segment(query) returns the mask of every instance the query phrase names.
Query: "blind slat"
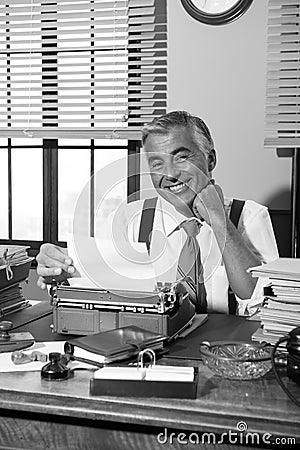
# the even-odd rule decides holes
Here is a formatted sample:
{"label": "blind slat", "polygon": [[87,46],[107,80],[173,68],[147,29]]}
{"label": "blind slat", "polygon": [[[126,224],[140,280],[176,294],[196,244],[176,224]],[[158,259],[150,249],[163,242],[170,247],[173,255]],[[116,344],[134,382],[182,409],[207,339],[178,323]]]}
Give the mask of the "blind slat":
{"label": "blind slat", "polygon": [[281,97],[273,96],[275,97],[268,96],[266,100],[268,106],[268,104],[270,104],[274,105],[287,104],[300,105],[300,101],[299,97]]}
{"label": "blind slat", "polygon": [[274,105],[276,106],[271,105],[267,105],[266,108],[268,115],[284,113],[298,113],[299,111],[299,106],[297,105]]}
{"label": "blind slat", "polygon": [[[130,139],[137,140],[141,139],[140,127],[124,127],[123,129],[119,127],[104,128],[100,129],[97,127],[90,129],[83,129],[76,127],[70,127],[67,128],[63,127],[57,128],[31,127],[30,129],[25,127],[16,127],[14,131],[14,137],[19,138],[27,138],[30,145],[30,138],[47,138],[51,139],[62,138],[70,138],[74,139],[78,138],[85,139]],[[7,127],[0,127],[0,133],[1,137],[11,137],[11,130],[8,130]]]}
{"label": "blind slat", "polygon": [[300,148],[300,137],[291,138],[285,137],[287,138],[266,138],[264,144],[265,148]]}
{"label": "blind slat", "polygon": [[270,44],[268,45],[268,49],[271,54],[276,53],[280,54],[283,52],[289,52],[298,51],[299,47],[299,44],[300,38],[299,41],[289,42],[282,42],[274,44]]}
{"label": "blind slat", "polygon": [[268,73],[268,81],[269,79],[271,84],[273,81],[274,80],[280,80],[294,78],[292,79],[298,78],[298,71],[297,69],[291,70],[283,69],[285,70],[280,69],[282,70],[269,70]]}
{"label": "blind slat", "polygon": [[[130,100],[133,99],[142,102],[143,99],[166,99],[166,92],[162,90],[162,93],[154,92],[148,91],[150,92],[141,92],[139,95],[139,99],[136,99],[136,93],[118,93],[118,100],[122,98]],[[39,99],[47,102],[50,101],[56,100],[57,96],[49,95],[45,94],[45,95],[39,92],[39,95],[33,95],[29,98],[25,96],[21,97],[16,97],[16,100],[20,100],[26,98],[28,99],[28,103],[30,106],[30,102],[35,99]],[[112,99],[112,94],[98,93],[97,95],[93,94],[93,99],[97,98],[106,99]],[[74,101],[84,99],[88,99],[92,100],[91,95],[90,97],[85,94],[77,94]],[[60,97],[62,101],[63,100],[68,99],[66,100],[74,99],[73,92],[67,93]],[[6,98],[0,91],[0,99],[3,100]]]}
{"label": "blind slat", "polygon": [[294,87],[299,88],[300,86],[300,78],[294,77],[291,77],[287,78],[275,78],[277,79],[270,78],[268,81],[268,86],[274,88],[278,88],[282,87],[283,88],[290,87]]}
{"label": "blind slat", "polygon": [[294,87],[285,87],[271,88],[271,87],[266,90],[268,98],[269,97],[276,96],[276,97],[281,99],[284,97],[288,97],[299,96],[300,94],[300,90],[296,83]]}

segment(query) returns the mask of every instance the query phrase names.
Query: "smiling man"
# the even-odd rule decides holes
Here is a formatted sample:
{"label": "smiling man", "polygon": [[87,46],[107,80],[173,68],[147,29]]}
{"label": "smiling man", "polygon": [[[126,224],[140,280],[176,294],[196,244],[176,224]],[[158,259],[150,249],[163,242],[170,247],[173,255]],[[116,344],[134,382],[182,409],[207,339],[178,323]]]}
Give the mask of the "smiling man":
{"label": "smiling man", "polygon": [[[153,184],[158,194],[158,198],[130,203],[117,211],[113,220],[113,238],[146,242],[158,276],[162,281],[167,272],[168,265],[177,265],[177,278],[183,278],[197,312],[214,311],[229,313],[228,292],[229,286],[235,295],[238,314],[248,313],[254,307],[262,301],[262,286],[247,272],[247,268],[278,258],[276,242],[267,208],[249,200],[245,201],[236,227],[229,218],[233,200],[224,198],[221,187],[212,179],[212,173],[216,165],[216,153],[210,132],[203,120],[184,111],[174,111],[156,119],[144,128],[142,134],[143,146]],[[75,270],[65,250],[50,244],[43,244],[37,258],[40,287],[45,287],[43,276],[60,274],[63,269],[72,276]]]}

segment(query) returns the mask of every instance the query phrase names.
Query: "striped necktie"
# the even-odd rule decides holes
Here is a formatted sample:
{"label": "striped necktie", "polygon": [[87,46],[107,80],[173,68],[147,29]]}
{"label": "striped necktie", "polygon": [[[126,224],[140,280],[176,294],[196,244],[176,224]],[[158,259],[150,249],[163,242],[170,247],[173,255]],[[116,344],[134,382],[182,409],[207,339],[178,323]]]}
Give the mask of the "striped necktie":
{"label": "striped necktie", "polygon": [[183,283],[189,294],[190,299],[196,307],[196,313],[203,313],[207,312],[207,305],[206,290],[204,285],[203,270],[203,266],[201,262],[201,257],[200,248],[197,240],[197,236],[200,231],[201,225],[197,220],[187,220],[180,224],[177,229],[183,228],[187,235],[186,240],[180,254],[178,262],[177,275],[179,279],[185,278],[187,279]]}

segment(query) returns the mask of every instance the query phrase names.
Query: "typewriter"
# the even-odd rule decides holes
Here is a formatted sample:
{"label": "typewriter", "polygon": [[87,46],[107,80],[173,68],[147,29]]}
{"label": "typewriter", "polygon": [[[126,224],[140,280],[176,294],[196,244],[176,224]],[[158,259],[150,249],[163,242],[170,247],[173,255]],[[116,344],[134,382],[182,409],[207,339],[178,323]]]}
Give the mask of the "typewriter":
{"label": "typewriter", "polygon": [[86,335],[130,325],[134,325],[155,332],[167,335],[170,339],[174,339],[185,329],[192,324],[195,313],[195,308],[183,286],[179,283],[157,283],[155,290],[151,293],[145,293],[129,291],[111,291],[95,288],[81,288],[60,284],[52,285],[50,291],[53,310],[53,332],[63,334]]}

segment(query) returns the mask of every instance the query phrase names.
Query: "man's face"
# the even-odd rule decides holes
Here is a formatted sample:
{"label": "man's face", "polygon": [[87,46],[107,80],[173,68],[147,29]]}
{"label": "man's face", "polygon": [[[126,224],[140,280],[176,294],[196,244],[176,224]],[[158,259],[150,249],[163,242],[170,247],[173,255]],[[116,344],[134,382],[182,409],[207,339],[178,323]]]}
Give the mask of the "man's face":
{"label": "man's face", "polygon": [[153,185],[164,198],[171,203],[179,210],[187,210],[186,205],[190,211],[195,197],[208,184],[210,177],[210,171],[215,167],[215,153],[213,149],[210,154],[204,153],[204,143],[201,147],[193,136],[193,132],[188,128],[184,127],[177,127],[165,135],[154,134],[150,134],[145,141],[144,148],[148,162]]}

